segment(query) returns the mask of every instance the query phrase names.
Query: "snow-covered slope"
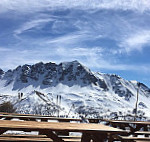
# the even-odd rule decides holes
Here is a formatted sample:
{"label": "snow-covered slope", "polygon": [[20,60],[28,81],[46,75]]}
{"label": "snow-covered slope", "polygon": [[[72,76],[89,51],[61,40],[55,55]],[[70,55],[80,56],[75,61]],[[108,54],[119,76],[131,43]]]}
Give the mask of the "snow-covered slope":
{"label": "snow-covered slope", "polygon": [[[112,74],[95,73],[91,72],[88,68],[81,64],[77,60],[72,62],[65,62],[58,65],[50,62],[45,64],[41,62],[34,65],[29,65],[19,66],[13,70],[9,70],[6,72],[0,69],[0,103],[10,100],[16,107],[18,112],[23,113],[34,113],[43,114],[58,115],[58,113],[61,115],[72,115],[77,116],[83,114],[90,117],[99,116],[110,116],[119,115],[132,114],[133,110],[135,106],[138,83],[137,81],[128,81],[116,75]],[[149,100],[150,102],[150,90],[148,87],[141,83],[139,93],[139,102],[138,109],[140,114],[145,113],[146,117],[150,115],[149,111],[150,107]]]}

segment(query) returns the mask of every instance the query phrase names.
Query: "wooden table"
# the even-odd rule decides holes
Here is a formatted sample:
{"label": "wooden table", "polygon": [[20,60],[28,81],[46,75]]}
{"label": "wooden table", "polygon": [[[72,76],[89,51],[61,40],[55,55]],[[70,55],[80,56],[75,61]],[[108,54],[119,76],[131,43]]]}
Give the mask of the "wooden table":
{"label": "wooden table", "polygon": [[132,134],[133,133],[136,131],[138,131],[143,128],[145,130],[143,131],[148,131],[148,127],[150,126],[150,122],[146,121],[130,121],[116,120],[111,120],[110,119],[109,124],[114,127],[118,127],[125,130],[127,128],[129,128]]}
{"label": "wooden table", "polygon": [[44,121],[52,120],[56,120],[60,122],[67,122],[76,121],[81,122],[81,119],[73,118],[65,118],[57,117],[49,116],[35,115],[28,115],[14,114],[1,114],[0,112],[0,119],[6,120],[10,120],[14,118],[16,118],[22,120],[35,121],[39,119],[39,120]]}
{"label": "wooden table", "polygon": [[[83,120],[76,118],[67,118],[59,117],[51,116],[41,115],[25,114],[10,113],[6,113],[0,112],[0,119],[5,120],[11,120],[15,118],[20,119],[18,120],[33,121],[38,121],[38,120],[46,122],[56,120],[54,121],[63,122],[72,122],[72,121],[76,122],[80,122]],[[69,135],[69,132],[57,132],[57,134],[62,135]]]}
{"label": "wooden table", "polygon": [[[107,126],[100,124],[96,124],[78,123],[70,123],[64,122],[66,123],[58,122],[45,122],[27,121],[16,121],[4,120],[0,120],[0,134],[2,134],[8,130],[12,130],[27,131],[36,131],[40,132],[44,135],[51,139],[55,142],[65,142],[61,139],[63,138],[58,137],[55,132],[59,131],[66,132],[81,132],[82,134],[81,142],[90,142],[93,138],[94,142],[103,142],[105,138],[106,140],[108,137],[108,135],[111,136],[111,135],[116,134],[126,134],[127,132],[120,129],[115,128],[108,126]],[[111,140],[112,142],[112,138],[110,136],[110,142]]]}

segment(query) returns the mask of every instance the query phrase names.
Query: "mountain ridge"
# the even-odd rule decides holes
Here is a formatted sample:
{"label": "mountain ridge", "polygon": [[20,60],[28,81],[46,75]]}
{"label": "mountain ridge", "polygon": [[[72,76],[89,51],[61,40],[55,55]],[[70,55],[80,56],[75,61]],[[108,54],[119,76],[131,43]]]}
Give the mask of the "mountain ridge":
{"label": "mountain ridge", "polygon": [[[55,110],[60,109],[62,114],[66,114],[69,110],[71,105],[75,106],[71,114],[81,114],[81,112],[85,115],[100,115],[98,114],[106,115],[107,113],[111,114],[112,112],[117,113],[128,114],[132,114],[134,109],[135,105],[137,90],[137,86],[138,82],[134,81],[128,81],[115,74],[106,74],[98,72],[94,73],[89,69],[77,61],[70,62],[63,62],[59,64],[51,63],[53,62],[45,63],[40,62],[33,65],[27,65],[19,66],[15,69],[6,71],[0,70],[0,94],[9,94],[8,96],[4,95],[1,95],[1,99],[0,103],[7,100],[14,101],[18,112],[25,113],[38,113],[36,112],[47,114],[48,110]],[[150,89],[145,85],[142,82],[140,86],[139,97],[139,113],[148,116],[150,106],[148,102],[150,99]],[[61,107],[57,102],[57,96],[61,95],[62,101]],[[18,93],[23,91],[24,95],[20,100],[18,97]],[[44,95],[37,95],[35,91],[43,92]],[[37,110],[40,108],[41,112]],[[49,101],[49,104],[45,103]],[[45,102],[42,100],[46,100]],[[53,112],[54,114],[57,112]]]}

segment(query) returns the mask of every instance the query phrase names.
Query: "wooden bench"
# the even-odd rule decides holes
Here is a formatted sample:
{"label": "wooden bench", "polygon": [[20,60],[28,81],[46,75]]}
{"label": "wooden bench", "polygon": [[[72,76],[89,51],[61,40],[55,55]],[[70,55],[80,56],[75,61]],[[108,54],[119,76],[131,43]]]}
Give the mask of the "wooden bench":
{"label": "wooden bench", "polygon": [[9,113],[5,114],[0,113],[0,119],[4,118],[2,119],[6,120],[10,120],[16,118],[21,120],[34,121],[38,120],[39,119],[42,121],[55,120],[59,122],[71,122],[72,121],[81,122],[81,119],[75,118],[64,118],[60,117],[48,116],[37,115],[33,115],[29,114],[30,115],[24,114],[7,114]]}
{"label": "wooden bench", "polygon": [[138,131],[134,132],[134,134],[139,135],[150,135],[150,131]]}
{"label": "wooden bench", "polygon": [[26,138],[22,137],[24,138],[16,137],[0,137],[0,141],[3,142],[5,141],[10,142],[16,142],[14,141],[23,142],[30,142],[34,141],[43,142],[54,142],[49,138],[37,138],[29,137],[31,138]]}
{"label": "wooden bench", "polygon": [[[15,135],[11,134],[2,134],[4,135],[0,135],[0,141],[9,141],[16,142],[14,141],[29,142],[33,141],[46,142],[53,142],[53,140],[49,138],[45,135],[23,135],[13,134]],[[81,140],[81,136],[59,136],[66,142],[80,142]]]}
{"label": "wooden bench", "polygon": [[145,137],[149,137],[150,136],[150,132],[148,131],[138,131],[134,132],[133,136],[137,136],[136,137],[140,135],[144,136]]}
{"label": "wooden bench", "polygon": [[118,135],[114,136],[115,141],[116,140],[120,140],[122,142],[136,142],[143,141],[141,142],[146,141],[150,141],[150,137],[141,137],[127,136],[119,136]]}
{"label": "wooden bench", "polygon": [[[14,141],[23,142],[35,142],[33,141],[40,142],[52,142],[54,141],[48,138],[25,138],[11,137],[0,137],[0,141],[2,142],[6,141],[7,142],[16,142]],[[81,140],[79,139],[62,139],[66,142],[81,142]]]}
{"label": "wooden bench", "polygon": [[[75,118],[65,118],[59,117],[49,116],[37,115],[29,114],[25,114],[9,113],[4,113],[0,112],[0,119],[7,120],[17,119],[21,120],[30,121],[37,121],[39,120],[44,122],[48,122],[49,120],[51,121],[66,122],[73,122],[71,121],[77,122],[81,122],[81,119]],[[67,132],[57,132],[58,135],[69,135],[69,133]]]}
{"label": "wooden bench", "polygon": [[[138,140],[136,141],[133,142],[143,142],[145,141],[141,141]],[[146,140],[145,142],[147,142]]]}

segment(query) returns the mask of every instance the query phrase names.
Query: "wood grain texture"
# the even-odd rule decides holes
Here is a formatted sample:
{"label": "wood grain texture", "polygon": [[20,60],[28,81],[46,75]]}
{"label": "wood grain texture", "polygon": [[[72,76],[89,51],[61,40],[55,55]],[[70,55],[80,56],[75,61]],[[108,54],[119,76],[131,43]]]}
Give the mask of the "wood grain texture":
{"label": "wood grain texture", "polygon": [[[40,142],[54,142],[52,139],[48,138],[35,138],[29,137],[31,138],[25,138],[11,137],[0,137],[0,141],[5,142],[3,141],[12,142],[16,142],[14,141],[23,142],[35,142],[33,141]],[[65,142],[79,142],[82,140],[78,139],[64,139]]]}
{"label": "wood grain texture", "polygon": [[46,142],[54,142],[49,138],[25,138],[11,137],[0,137],[0,141],[21,141],[19,142],[26,141],[33,141]]}
{"label": "wood grain texture", "polygon": [[[0,135],[0,141],[11,141],[9,140],[14,141],[46,141],[50,142],[48,141],[52,142],[52,139],[49,138],[45,135],[36,135],[22,134],[23,135],[17,134],[2,134],[4,135]],[[81,137],[77,136],[63,136],[59,137],[61,138],[65,141],[70,142],[79,142],[81,141]]]}
{"label": "wood grain texture", "polygon": [[63,122],[65,123],[59,122],[44,122],[26,121],[14,121],[4,120],[0,120],[0,128],[11,130],[26,130],[24,129],[31,130],[44,130],[61,131],[78,132],[98,132],[109,133],[107,132],[114,133],[125,133],[127,132],[120,129],[115,128],[103,125],[104,124],[96,124],[78,123],[71,123]]}

